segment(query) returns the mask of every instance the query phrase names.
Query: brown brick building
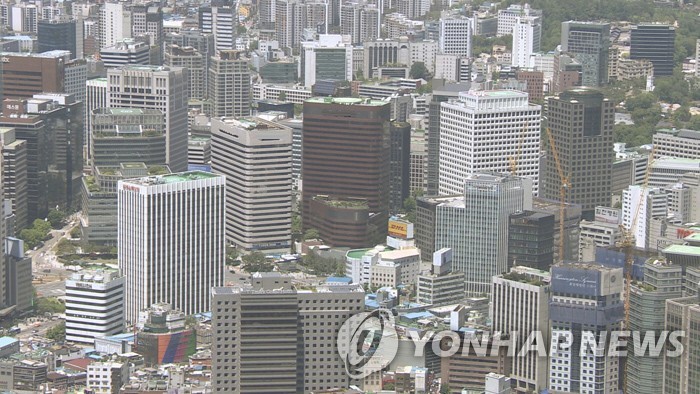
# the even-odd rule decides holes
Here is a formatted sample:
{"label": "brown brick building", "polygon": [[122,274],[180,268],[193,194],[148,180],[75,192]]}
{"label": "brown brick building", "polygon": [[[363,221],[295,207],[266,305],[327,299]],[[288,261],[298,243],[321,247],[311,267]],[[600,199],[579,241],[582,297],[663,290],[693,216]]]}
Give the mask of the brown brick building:
{"label": "brown brick building", "polygon": [[2,52],[0,58],[2,65],[0,77],[2,80],[3,98],[18,99],[30,98],[35,94],[46,92],[58,93],[64,91],[64,58],[48,54],[23,54]]}

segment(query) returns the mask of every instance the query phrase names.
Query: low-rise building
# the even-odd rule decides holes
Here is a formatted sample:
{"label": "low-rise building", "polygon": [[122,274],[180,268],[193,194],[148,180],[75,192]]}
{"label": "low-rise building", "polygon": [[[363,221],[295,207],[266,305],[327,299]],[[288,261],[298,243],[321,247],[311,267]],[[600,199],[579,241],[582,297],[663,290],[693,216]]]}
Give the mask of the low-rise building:
{"label": "low-rise building", "polygon": [[87,388],[94,394],[118,394],[122,385],[129,382],[129,363],[112,361],[98,362],[88,365],[87,374]]}
{"label": "low-rise building", "polygon": [[457,271],[452,271],[452,253],[450,248],[444,248],[433,253],[433,261],[430,272],[418,276],[417,283],[417,303],[422,304],[436,306],[456,304],[462,302],[465,297],[465,276],[463,272]]}

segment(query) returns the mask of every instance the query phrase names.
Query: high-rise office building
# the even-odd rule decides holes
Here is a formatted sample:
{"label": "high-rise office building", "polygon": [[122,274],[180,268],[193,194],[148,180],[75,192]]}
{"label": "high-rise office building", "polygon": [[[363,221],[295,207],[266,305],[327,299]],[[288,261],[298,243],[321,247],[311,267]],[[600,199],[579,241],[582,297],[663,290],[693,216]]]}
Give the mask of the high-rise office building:
{"label": "high-rise office building", "polygon": [[18,139],[14,128],[0,128],[0,143],[2,154],[2,187],[4,199],[11,202],[11,212],[4,212],[5,216],[12,214],[14,215],[14,228],[8,230],[5,236],[14,236],[20,232],[24,227],[28,225],[28,206],[27,195],[28,191],[27,156],[27,141]]}
{"label": "high-rise office building", "polygon": [[53,52],[36,54],[25,54],[5,52],[0,52],[3,59],[0,75],[2,82],[2,99],[25,99],[39,93],[46,92],[64,92],[65,60],[62,53]]}
{"label": "high-rise office building", "polygon": [[608,268],[592,263],[557,264],[552,268],[551,293],[549,313],[551,331],[551,345],[549,351],[550,362],[548,376],[550,390],[562,393],[580,393],[615,392],[619,391],[620,371],[620,358],[610,353],[600,340],[602,336],[621,329],[622,322],[624,318],[624,306],[621,297],[624,285],[623,268]]}
{"label": "high-rise office building", "polygon": [[29,223],[37,218],[45,218],[49,208],[58,205],[64,209],[72,209],[76,208],[79,179],[82,175],[83,155],[83,125],[82,102],[75,101],[72,95],[53,93],[37,94],[26,100],[4,100],[3,105],[3,113],[0,117],[0,127],[15,127],[16,138],[27,141],[27,177],[28,189],[27,198]]}
{"label": "high-rise office building", "polygon": [[167,151],[166,162],[173,172],[183,171],[187,169],[187,89],[186,72],[184,68],[148,66],[126,66],[119,68],[109,69],[107,74],[108,84],[107,107],[128,108],[155,109],[162,111],[164,115]]}
{"label": "high-rise office building", "polygon": [[108,83],[106,78],[97,78],[86,81],[86,96],[84,108],[85,108],[84,134],[83,138],[89,160],[90,158],[90,140],[92,127],[91,123],[92,119],[92,113],[95,109],[107,107],[107,97]]}
{"label": "high-rise office building", "polygon": [[341,34],[350,36],[352,41],[353,45],[362,45],[364,42],[377,40],[380,36],[380,11],[375,5],[357,2],[344,2],[340,9],[340,19]]}
{"label": "high-rise office building", "polygon": [[319,80],[352,81],[353,77],[352,53],[353,48],[347,36],[323,34],[319,36],[319,40],[302,42],[302,44],[299,76],[306,87],[311,89],[318,79]]}
{"label": "high-rise office building", "polygon": [[542,10],[529,8],[531,7],[526,3],[525,5],[515,4],[510,5],[509,7],[498,11],[497,30],[497,37],[513,34],[513,27],[517,24],[517,18],[532,18],[541,25],[543,14]]}
{"label": "high-rise office building", "polygon": [[250,115],[251,95],[250,83],[251,78],[250,71],[248,67],[248,60],[244,57],[242,52],[235,51],[221,50],[218,54],[210,59],[208,82],[208,97],[213,103],[213,111],[212,116],[217,117],[238,117]]}
{"label": "high-rise office building", "polygon": [[475,295],[490,293],[491,277],[506,271],[509,265],[508,259],[508,236],[509,218],[512,213],[532,209],[532,192],[530,180],[507,175],[476,173],[465,178],[464,198],[456,199],[437,205],[435,223],[435,249],[451,248],[453,252],[453,269],[465,272],[466,294]]}
{"label": "high-rise office building", "polygon": [[429,105],[428,114],[428,161],[426,173],[427,180],[426,185],[426,191],[428,195],[435,196],[439,194],[439,167],[440,145],[440,131],[441,103],[446,102],[451,98],[458,98],[459,91],[468,90],[470,86],[456,84],[452,84],[439,88],[435,88]]}
{"label": "high-rise office building", "polygon": [[100,10],[100,21],[99,25],[100,29],[99,35],[100,41],[100,48],[112,46],[123,39],[132,37],[132,27],[131,14],[126,3],[109,1],[103,4]]}
{"label": "high-rise office building", "polygon": [[302,4],[297,0],[275,0],[275,28],[276,38],[280,47],[284,49],[291,54],[293,49],[297,48],[301,40],[301,35],[303,30],[302,17]]}
{"label": "high-rise office building", "polygon": [[103,47],[100,51],[100,57],[103,62],[105,67],[118,67],[128,65],[146,65],[151,64],[150,53],[150,46],[146,43],[129,38],[118,40],[114,45]]}
{"label": "high-rise office building", "polygon": [[292,129],[258,118],[213,118],[212,123],[212,171],[226,176],[227,188],[226,202],[227,206],[226,234],[227,241],[245,250],[287,249],[291,246],[292,178],[291,170],[292,154]]}
{"label": "high-rise office building", "polygon": [[448,248],[444,248],[433,253],[433,260],[430,272],[419,275],[417,280],[416,295],[417,302],[421,304],[434,306],[451,305],[457,304],[464,301],[465,295],[465,288],[464,273],[459,271],[452,271],[452,251]]}
{"label": "high-rise office building", "polygon": [[654,77],[669,76],[673,74],[674,65],[675,37],[675,26],[660,24],[641,24],[631,28],[630,53],[630,59],[637,60],[647,59],[653,64],[653,73]]}
{"label": "high-rise office building", "polygon": [[[644,281],[633,283],[630,288],[629,330],[643,334],[653,331],[656,335],[653,342],[657,343],[665,324],[665,311],[666,300],[681,297],[683,285],[682,269],[681,265],[673,265],[660,260],[652,259],[644,265]],[[663,378],[664,358],[651,355],[636,354],[638,352],[628,352],[628,357],[626,361],[626,386],[628,394],[655,394],[663,385]]]}
{"label": "high-rise office building", "polygon": [[[663,386],[655,389],[666,394],[680,394],[693,392],[700,384],[700,376],[696,373],[700,368],[700,361],[695,355],[700,344],[698,342],[700,322],[700,300],[697,295],[666,300],[664,329],[670,332],[683,331],[684,335],[679,338],[683,350],[680,355],[674,355],[673,352],[664,354],[663,371]],[[661,371],[655,370],[656,375]]]}
{"label": "high-rise office building", "polygon": [[[492,298],[490,315],[493,323],[492,328],[494,332],[515,333],[516,337],[511,338],[519,348],[533,342],[527,338],[539,332],[545,345],[549,343],[549,285],[552,277],[549,272],[527,267],[515,266],[507,273],[493,277],[491,294]],[[539,355],[535,352],[530,352],[512,358],[511,381],[517,390],[535,392],[540,392],[548,387],[548,358],[544,355]]]}
{"label": "high-rise office building", "polygon": [[632,232],[635,240],[635,247],[641,249],[646,249],[652,247],[649,243],[649,236],[648,232],[650,223],[653,218],[663,218],[667,217],[668,207],[668,197],[666,192],[659,188],[653,188],[636,185],[632,185],[622,192],[622,226]]}
{"label": "high-rise office building", "polygon": [[177,45],[165,45],[164,65],[172,67],[182,67],[188,69],[189,73],[188,89],[190,99],[204,100],[207,96],[207,83],[209,71],[207,67],[209,61],[205,59],[203,55],[193,47],[181,47]]}
{"label": "high-rise office building", "polygon": [[225,5],[223,1],[216,1],[211,4],[203,6],[199,8],[199,26],[203,33],[210,34],[214,36],[216,50],[229,50],[236,49],[235,43],[236,27],[238,24],[238,14],[236,8],[230,5]]}
{"label": "high-rise office building", "polygon": [[531,211],[524,211],[511,214],[508,235],[508,263],[512,265],[524,266],[538,269],[544,271],[549,271],[549,269],[554,262],[553,255],[555,222],[553,214]]}
{"label": "high-rise office building", "polygon": [[579,62],[581,63],[582,69],[581,85],[595,87],[608,82],[608,67],[610,38],[610,23],[604,23],[568,21],[562,22],[561,37],[561,47],[562,51],[571,55]]}
{"label": "high-rise office building", "polygon": [[124,328],[124,277],[119,275],[118,271],[109,269],[104,270],[87,270],[76,273],[66,280],[66,341],[93,345],[95,338],[100,338],[121,333]]}
{"label": "high-rise office building", "polygon": [[[386,234],[389,205],[390,149],[389,117],[390,107],[388,102],[356,98],[331,98],[311,98],[304,103],[302,176],[303,182],[302,205],[302,217],[304,229],[316,228],[326,242],[338,246],[362,247],[367,245],[369,238],[383,238]],[[370,221],[376,231],[376,235],[368,234]],[[362,209],[364,213],[353,214],[353,209]],[[343,203],[339,200],[353,199],[354,203]]]}
{"label": "high-rise office building", "polygon": [[343,361],[335,350],[338,332],[343,322],[363,309],[364,293],[361,285],[321,285],[312,290],[298,290],[292,286],[291,280],[276,273],[257,273],[252,278],[253,288],[215,287],[212,291],[212,347],[217,350],[212,353],[212,387],[214,393],[277,393],[281,394],[314,392],[339,387],[347,387],[350,383]]}
{"label": "high-rise office building", "polygon": [[[582,205],[582,217],[587,220],[592,220],[596,206],[610,206],[611,170],[614,159],[613,143],[614,103],[605,98],[599,90],[585,88],[577,88],[562,93],[557,97],[549,98],[548,103],[547,123],[557,150],[562,173],[570,179],[566,192],[567,202]],[[543,174],[543,197],[553,200],[559,200],[562,183],[550,144],[545,147],[548,159]]]}
{"label": "high-rise office building", "polygon": [[151,3],[139,4],[131,4],[130,8],[131,14],[132,33],[133,37],[145,36],[149,37],[148,41],[150,45],[157,47],[161,50],[164,37],[163,26],[163,12],[156,2]]}
{"label": "high-rise office building", "polygon": [[668,130],[659,130],[653,135],[654,155],[653,159],[657,159],[663,157],[685,158],[692,159],[700,157],[700,131],[696,130],[682,129],[674,129]]}
{"label": "high-rise office building", "polygon": [[472,20],[467,17],[457,15],[443,14],[439,23],[439,53],[444,54],[470,57],[472,50]]}
{"label": "high-rise office building", "polygon": [[125,318],[128,324],[136,324],[139,311],[157,302],[166,302],[188,315],[211,310],[210,288],[223,285],[225,233],[225,180],[222,176],[195,171],[120,181],[118,185],[118,243],[119,267],[125,277]]}
{"label": "high-rise office building", "polygon": [[[477,91],[461,92],[458,99],[440,104],[441,109],[439,130],[439,194],[444,195],[461,193],[467,176],[479,172],[497,172],[504,173],[512,171],[511,161],[515,161],[516,168],[515,175],[531,179],[533,183],[533,190],[537,194],[539,181],[541,106],[528,103],[528,96],[525,92],[502,90],[494,91]],[[498,139],[499,143],[494,145],[494,139]]]}
{"label": "high-rise office building", "polygon": [[391,145],[390,154],[390,170],[389,207],[390,213],[398,213],[402,211],[404,202],[410,195],[410,162],[411,158],[410,154],[411,142],[411,128],[410,123],[393,121],[390,125],[390,141]]}
{"label": "high-rise office building", "polygon": [[89,149],[90,149],[93,166],[118,166],[123,163],[139,162],[148,165],[162,165],[166,163],[166,140],[164,130],[164,114],[159,110],[154,109],[122,108],[108,107],[94,110],[91,116],[92,130]]}
{"label": "high-rise office building", "polygon": [[518,17],[513,28],[512,63],[513,66],[525,68],[530,66],[530,58],[532,54],[540,51],[541,33],[542,27],[537,18],[533,17]]}
{"label": "high-rise office building", "polygon": [[81,59],[83,56],[83,24],[81,19],[77,19],[61,18],[62,19],[40,20],[38,24],[37,40],[39,52],[44,52],[56,50],[66,50],[71,52],[71,59]]}

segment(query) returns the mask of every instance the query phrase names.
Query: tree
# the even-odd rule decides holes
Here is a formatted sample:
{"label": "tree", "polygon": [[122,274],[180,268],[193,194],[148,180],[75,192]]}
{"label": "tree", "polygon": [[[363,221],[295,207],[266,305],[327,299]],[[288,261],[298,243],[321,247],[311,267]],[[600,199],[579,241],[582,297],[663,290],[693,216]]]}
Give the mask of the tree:
{"label": "tree", "polygon": [[236,248],[232,246],[226,246],[226,265],[237,265],[237,260],[240,255],[240,254]]}
{"label": "tree", "polygon": [[416,62],[412,64],[409,73],[410,77],[416,79],[421,79],[430,80],[430,74],[427,68],[423,62]]}
{"label": "tree", "polygon": [[65,323],[63,320],[62,322],[48,330],[45,335],[46,338],[54,341],[61,342],[65,340],[66,330]]}
{"label": "tree", "polygon": [[47,221],[46,221],[39,219],[35,219],[33,223],[32,224],[32,228],[35,229],[45,235],[49,233],[51,229],[51,224]]}
{"label": "tree", "polygon": [[405,216],[404,218],[408,221],[414,223],[416,218],[415,219],[416,202],[415,197],[412,196],[405,199],[403,204],[404,208]]}
{"label": "tree", "polygon": [[696,115],[691,117],[690,121],[687,126],[689,129],[696,130],[700,131],[700,115]]}
{"label": "tree", "polygon": [[320,235],[319,230],[311,228],[313,229],[309,229],[304,233],[303,240],[320,239]]}
{"label": "tree", "polygon": [[58,300],[58,299],[54,297],[48,298],[38,298],[35,304],[37,313],[42,315],[48,312],[52,314],[57,313],[65,313],[65,305]]}
{"label": "tree", "polygon": [[57,229],[62,227],[66,216],[65,213],[55,209],[51,209],[53,210],[50,210],[47,216],[48,221],[50,224],[52,228]]}
{"label": "tree", "polygon": [[286,101],[287,97],[286,92],[283,91],[279,93],[278,98],[279,101]]}
{"label": "tree", "polygon": [[241,258],[243,262],[243,270],[247,272],[269,272],[273,271],[274,267],[272,264],[268,263],[264,254],[258,251],[255,251],[247,255],[245,255]]}
{"label": "tree", "polygon": [[39,245],[40,242],[44,239],[45,235],[39,231],[35,229],[31,228],[22,229],[18,237],[23,240],[25,244],[25,249],[30,250]]}

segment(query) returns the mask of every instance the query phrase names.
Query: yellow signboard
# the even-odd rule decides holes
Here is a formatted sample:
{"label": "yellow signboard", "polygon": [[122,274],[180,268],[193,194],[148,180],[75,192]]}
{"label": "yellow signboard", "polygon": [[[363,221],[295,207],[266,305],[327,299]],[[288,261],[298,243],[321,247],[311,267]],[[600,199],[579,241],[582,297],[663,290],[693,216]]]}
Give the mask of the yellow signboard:
{"label": "yellow signboard", "polygon": [[409,227],[409,223],[390,220],[388,224],[388,231],[389,235],[395,237],[408,238]]}

